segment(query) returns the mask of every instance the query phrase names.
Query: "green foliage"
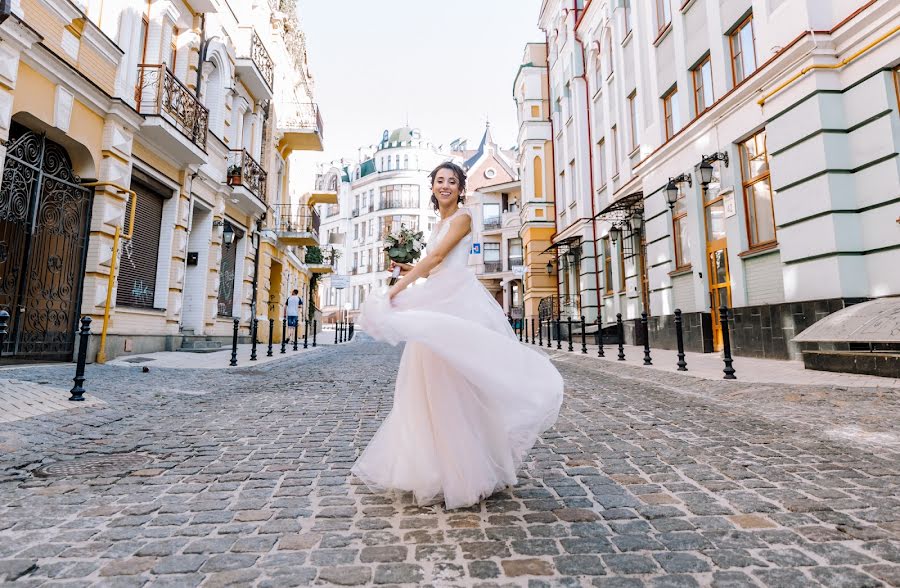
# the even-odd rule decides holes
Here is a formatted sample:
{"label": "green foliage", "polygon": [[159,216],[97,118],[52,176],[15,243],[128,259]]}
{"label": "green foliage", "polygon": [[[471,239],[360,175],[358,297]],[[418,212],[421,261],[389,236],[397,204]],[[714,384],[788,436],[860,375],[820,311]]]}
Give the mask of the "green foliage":
{"label": "green foliage", "polygon": [[307,246],[305,256],[305,264],[322,264],[324,261],[324,257],[320,247],[316,246]]}

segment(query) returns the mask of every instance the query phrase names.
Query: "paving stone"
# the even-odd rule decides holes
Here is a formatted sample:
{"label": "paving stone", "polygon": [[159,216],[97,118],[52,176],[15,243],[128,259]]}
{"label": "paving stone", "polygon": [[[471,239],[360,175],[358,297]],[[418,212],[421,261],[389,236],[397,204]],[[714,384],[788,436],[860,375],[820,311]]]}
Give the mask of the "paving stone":
{"label": "paving stone", "polygon": [[501,565],[504,575],[511,577],[530,576],[550,576],[554,574],[554,570],[553,566],[549,561],[538,559],[511,559],[501,561]]}
{"label": "paving stone", "polygon": [[175,555],[160,559],[152,569],[153,573],[158,575],[171,574],[184,574],[197,572],[207,559],[204,555]]}
{"label": "paving stone", "polygon": [[421,566],[416,564],[402,563],[379,564],[375,569],[374,580],[375,584],[391,584],[418,583],[422,581],[424,577],[424,572]]}
{"label": "paving stone", "polygon": [[110,576],[119,576],[136,575],[151,569],[156,564],[157,559],[153,557],[133,557],[131,558],[114,561],[104,565],[99,571],[99,575],[103,577]]}
{"label": "paving stone", "polygon": [[391,562],[401,562],[405,560],[407,555],[407,547],[403,546],[372,546],[363,548],[360,554],[360,560],[362,563]]}
{"label": "paving stone", "polygon": [[327,566],[319,568],[318,579],[324,582],[340,585],[362,585],[367,584],[371,581],[372,575],[372,571],[370,567],[366,566],[337,566],[335,567]]}
{"label": "paving stone", "polygon": [[606,571],[600,557],[592,555],[565,555],[552,558],[558,572],[565,575],[604,575]]}
{"label": "paving stone", "polygon": [[655,553],[653,557],[665,571],[672,574],[710,571],[710,567],[708,563],[696,556],[681,552],[674,553]]}

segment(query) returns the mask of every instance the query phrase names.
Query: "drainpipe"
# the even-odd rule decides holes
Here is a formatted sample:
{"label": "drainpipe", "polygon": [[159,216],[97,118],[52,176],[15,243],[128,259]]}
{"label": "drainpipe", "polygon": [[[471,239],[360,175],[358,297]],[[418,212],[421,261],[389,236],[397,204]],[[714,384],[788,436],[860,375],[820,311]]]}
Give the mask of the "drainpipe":
{"label": "drainpipe", "polygon": [[[586,104],[588,142],[590,190],[591,218],[595,267],[594,275],[597,301],[597,311],[599,318],[602,300],[599,277],[599,266],[598,243],[596,223],[595,191],[593,166],[594,166],[591,116],[589,86],[587,78],[587,58],[585,48],[576,28],[573,36],[581,47],[583,62],[583,72],[580,76],[584,83]],[[578,23],[578,11],[576,7],[576,26]],[[573,0],[574,4],[578,0]],[[602,323],[599,328],[602,328]]]}
{"label": "drainpipe", "polygon": [[99,349],[95,361],[99,364],[104,364],[106,360],[106,353],[105,349],[110,318],[112,293],[117,279],[117,259],[120,239],[130,240],[133,236],[134,222],[137,204],[137,200],[135,192],[115,183],[109,182],[90,182],[81,185],[85,187],[112,187],[120,194],[128,194],[132,204],[130,216],[128,222],[129,228],[127,234],[122,235],[120,227],[116,225],[107,288],[107,292]]}
{"label": "drainpipe", "polygon": [[[555,131],[552,115],[553,103],[550,84],[550,65],[549,34],[545,32],[545,50],[547,57],[547,73],[546,80],[548,103],[548,118],[551,128],[551,149],[552,147],[551,159],[552,185],[554,193],[554,234],[558,233],[558,204],[557,199],[558,191],[556,186],[557,176],[555,161],[556,156]],[[557,303],[559,303],[560,290],[559,285],[559,257],[557,254],[557,276],[555,282],[557,298]]]}

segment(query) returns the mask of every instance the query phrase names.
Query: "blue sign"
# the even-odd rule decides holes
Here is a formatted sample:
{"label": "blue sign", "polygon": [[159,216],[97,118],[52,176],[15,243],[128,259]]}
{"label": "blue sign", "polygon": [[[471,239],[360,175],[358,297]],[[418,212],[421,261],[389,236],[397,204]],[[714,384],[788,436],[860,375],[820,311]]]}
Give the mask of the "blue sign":
{"label": "blue sign", "polygon": [[479,243],[473,243],[472,246],[471,250],[471,254],[476,255],[481,253],[481,244]]}

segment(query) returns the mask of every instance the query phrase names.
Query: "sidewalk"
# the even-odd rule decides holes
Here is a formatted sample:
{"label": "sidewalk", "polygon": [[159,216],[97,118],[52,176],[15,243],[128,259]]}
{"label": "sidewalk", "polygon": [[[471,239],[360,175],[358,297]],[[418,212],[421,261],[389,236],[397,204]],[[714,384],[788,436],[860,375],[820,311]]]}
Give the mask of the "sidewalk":
{"label": "sidewalk", "polygon": [[142,366],[172,369],[236,369],[256,366],[291,357],[295,357],[299,354],[313,352],[317,349],[334,345],[334,331],[326,331],[317,335],[315,349],[310,336],[307,349],[303,349],[303,340],[299,339],[297,351],[293,351],[293,341],[286,346],[286,352],[282,355],[280,343],[273,345],[273,357],[267,357],[268,344],[257,344],[257,360],[250,361],[252,344],[238,344],[237,357],[238,365],[234,367],[229,365],[231,357],[231,347],[225,347],[220,351],[210,353],[162,352],[129,355],[110,360],[106,365],[131,366]]}
{"label": "sidewalk", "polygon": [[[753,383],[819,385],[846,387],[900,388],[900,379],[845,373],[838,373],[805,369],[801,361],[762,359],[738,356],[733,358],[736,381]],[[589,344],[587,355],[582,354],[580,336],[573,339],[573,355],[624,365],[636,366],[661,372],[675,372],[685,375],[708,380],[723,380],[724,363],[720,352],[706,354],[693,352],[685,352],[688,372],[677,372],[677,350],[651,349],[652,366],[643,366],[644,349],[640,346],[624,346],[626,361],[617,361],[618,349],[616,345],[604,345],[605,358],[598,358],[598,346]],[[569,355],[567,341],[562,341],[562,350],[557,350],[555,339],[551,350],[545,340],[543,350],[557,354]]]}

